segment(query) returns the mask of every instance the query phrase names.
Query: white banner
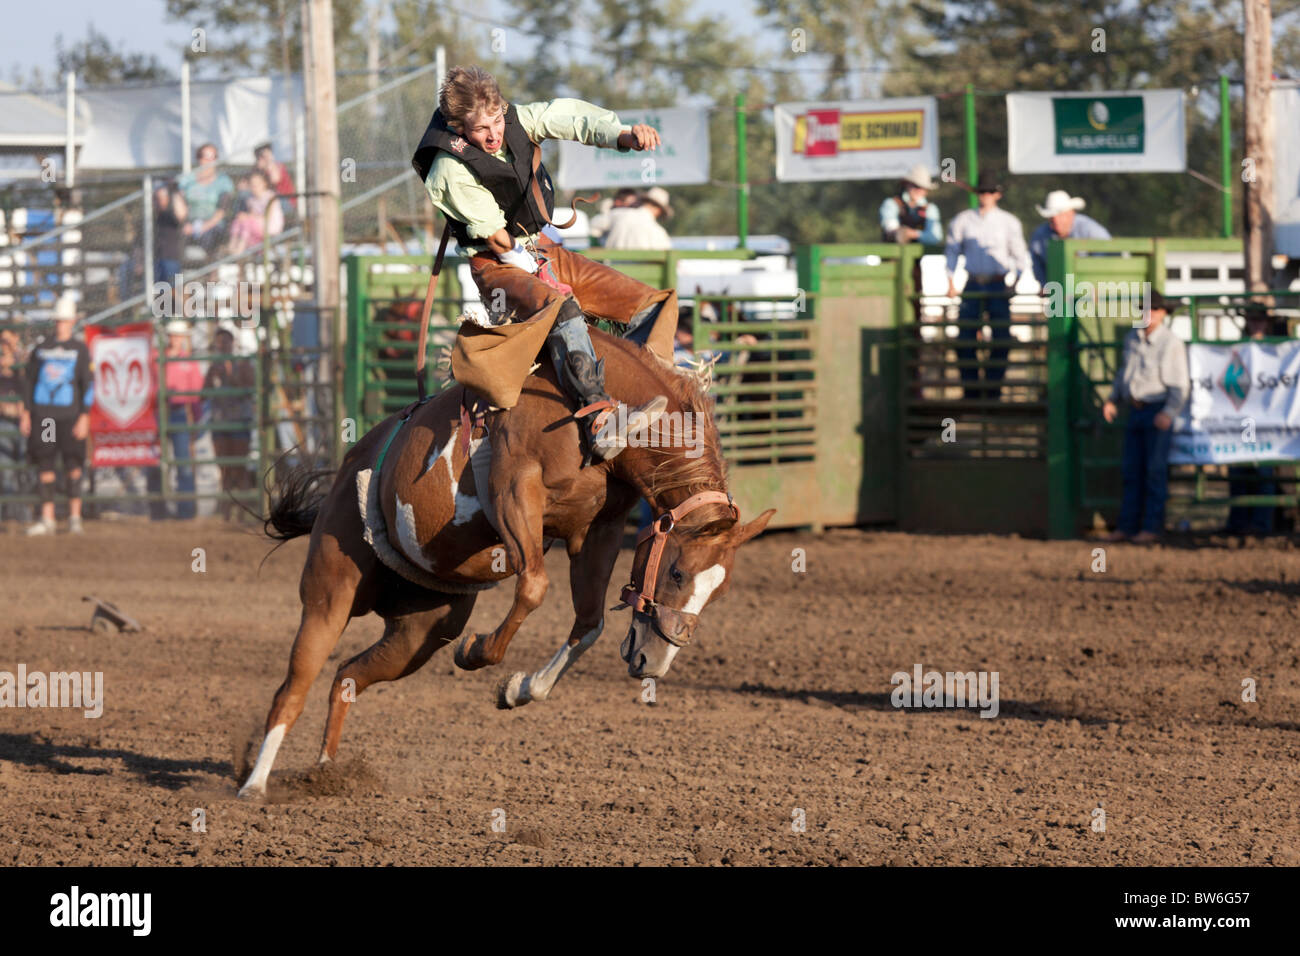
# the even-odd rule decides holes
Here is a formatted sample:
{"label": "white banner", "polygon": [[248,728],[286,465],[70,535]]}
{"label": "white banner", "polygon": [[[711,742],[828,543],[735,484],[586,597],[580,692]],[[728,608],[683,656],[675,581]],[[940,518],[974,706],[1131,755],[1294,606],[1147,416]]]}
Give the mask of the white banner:
{"label": "white banner", "polygon": [[933,174],[939,173],[937,103],[933,96],[866,101],[807,102],[779,104],[775,107],[776,149],[776,177],[781,181],[870,180],[899,178],[916,165],[925,165]]}
{"label": "white banner", "polygon": [[1228,463],[1278,459],[1300,461],[1300,341],[1268,344],[1247,341],[1230,346],[1188,345],[1188,356],[1192,388],[1190,405],[1175,423],[1170,459],[1174,463]]}
{"label": "white banner", "polygon": [[[272,141],[277,158],[282,161],[295,154],[294,132],[289,116],[303,117],[301,77],[294,76],[287,92],[283,76],[225,81],[192,81],[190,89],[192,150],[209,141],[216,145],[221,162],[249,166],[254,162],[253,149],[264,141]],[[180,166],[182,145],[180,84],[80,93],[79,98],[89,104],[90,125],[77,161],[79,167],[91,169],[136,169]]]}
{"label": "white banner", "polygon": [[1300,258],[1300,84],[1274,81],[1273,98],[1275,143],[1273,154],[1275,165],[1275,201],[1274,238],[1275,252],[1283,253],[1293,258]]}
{"label": "white banner", "polygon": [[563,190],[594,188],[647,188],[655,186],[702,184],[709,182],[709,125],[707,109],[690,107],[618,111],[619,120],[628,125],[647,124],[659,131],[662,143],[655,151],[632,151],[624,153],[614,149],[603,149],[569,141],[560,141],[557,186]]}
{"label": "white banner", "polygon": [[1182,90],[1149,90],[1125,93],[1015,93],[1006,95],[1008,122],[1008,170],[1014,174],[1077,172],[1181,172],[1186,170],[1186,143],[1184,113],[1184,96]]}

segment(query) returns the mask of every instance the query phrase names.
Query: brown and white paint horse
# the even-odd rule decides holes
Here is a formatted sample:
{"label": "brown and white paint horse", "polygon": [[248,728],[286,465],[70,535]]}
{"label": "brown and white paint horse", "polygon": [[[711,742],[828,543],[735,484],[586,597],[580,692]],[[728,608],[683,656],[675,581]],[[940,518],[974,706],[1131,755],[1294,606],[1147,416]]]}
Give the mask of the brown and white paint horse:
{"label": "brown and white paint horse", "polygon": [[514,601],[504,620],[489,634],[466,635],[456,649],[455,664],[468,670],[499,664],[519,626],[542,602],[549,586],[543,560],[547,539],[564,541],[570,560],[569,584],[576,617],[567,637],[548,664],[530,674],[514,673],[500,684],[497,706],[506,708],[546,699],[559,677],[601,636],[611,576],[629,511],[644,496],[660,517],[658,534],[642,539],[633,561],[633,583],[624,594],[635,610],[621,653],[633,678],[665,675],[680,647],[690,642],[702,609],[728,589],[736,548],[763,531],[774,509],[743,525],[729,498],[710,401],[696,375],[679,371],[646,349],[592,329],[593,345],[606,364],[608,389],[633,408],[659,394],[670,399],[664,422],[684,412],[702,429],[700,446],[640,447],[634,442],[613,460],[582,468],[577,428],[548,362],[529,377],[515,409],[486,415],[491,452],[489,499],[501,530],[500,537],[485,514],[469,461],[478,441],[466,449],[461,432],[462,387],[450,388],[416,409],[388,446],[375,493],[392,546],[447,589],[416,585],[381,562],[368,542],[358,506],[357,473],[372,468],[398,422],[396,415],[371,430],[348,452],[327,494],[315,494],[312,475],[297,475],[280,485],[267,532],[283,540],[310,533],[310,545],[299,588],[303,610],[286,677],[274,696],[260,753],[240,796],[263,796],[277,750],[303,709],[308,690],[352,617],[375,612],[387,622],[380,641],[339,666],[331,690],[320,762],[335,758],[347,708],[368,685],[411,675],[438,649],[460,637],[476,600],[476,589],[514,575]]}

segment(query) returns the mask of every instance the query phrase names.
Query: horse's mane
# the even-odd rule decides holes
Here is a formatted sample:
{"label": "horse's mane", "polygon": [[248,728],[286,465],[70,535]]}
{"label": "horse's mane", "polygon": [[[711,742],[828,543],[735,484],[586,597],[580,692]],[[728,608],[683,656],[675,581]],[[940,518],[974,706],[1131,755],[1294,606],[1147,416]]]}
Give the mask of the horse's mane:
{"label": "horse's mane", "polygon": [[[679,490],[687,497],[706,490],[727,490],[726,466],[721,451],[720,440],[713,413],[714,399],[707,391],[707,381],[702,375],[680,369],[648,349],[614,336],[605,336],[605,341],[625,353],[630,360],[655,379],[661,390],[669,399],[670,411],[690,412],[701,425],[700,434],[702,454],[693,458],[681,453],[682,449],[646,447],[639,449],[657,459],[648,478],[649,497],[657,497],[669,491]],[[602,333],[593,329],[593,337]]]}

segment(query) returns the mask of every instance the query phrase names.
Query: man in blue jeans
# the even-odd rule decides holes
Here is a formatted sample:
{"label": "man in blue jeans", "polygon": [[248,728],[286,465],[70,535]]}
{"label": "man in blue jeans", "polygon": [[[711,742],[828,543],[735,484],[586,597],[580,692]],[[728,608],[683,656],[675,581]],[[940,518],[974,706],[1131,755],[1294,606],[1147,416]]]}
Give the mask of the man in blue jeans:
{"label": "man in blue jeans", "polygon": [[1117,529],[1107,539],[1115,542],[1128,539],[1144,544],[1156,541],[1163,532],[1172,423],[1185,406],[1191,392],[1185,344],[1167,327],[1168,306],[1161,293],[1151,290],[1149,308],[1144,315],[1144,327],[1132,329],[1125,338],[1122,361],[1102,413],[1108,423],[1116,420],[1121,404],[1129,408],[1123,451],[1123,496]]}
{"label": "man in blue jeans", "polygon": [[[965,398],[1000,400],[1008,347],[1001,345],[989,349],[989,364],[985,369],[985,387],[978,386],[979,368],[974,364],[976,349],[972,346],[982,329],[974,324],[987,311],[993,341],[1001,343],[1013,341],[1010,329],[1010,298],[1019,275],[1030,270],[1032,266],[1021,223],[1014,215],[997,207],[1004,189],[996,176],[982,172],[975,188],[979,207],[961,212],[950,222],[945,251],[949,297],[957,296],[954,277],[959,257],[964,257],[968,277],[964,287],[958,318],[959,322],[968,323],[959,329],[958,337],[973,344],[955,349],[958,360],[964,363],[960,370]],[[1009,273],[1015,274],[1010,288],[1006,280]],[[985,294],[977,298],[970,294]]]}

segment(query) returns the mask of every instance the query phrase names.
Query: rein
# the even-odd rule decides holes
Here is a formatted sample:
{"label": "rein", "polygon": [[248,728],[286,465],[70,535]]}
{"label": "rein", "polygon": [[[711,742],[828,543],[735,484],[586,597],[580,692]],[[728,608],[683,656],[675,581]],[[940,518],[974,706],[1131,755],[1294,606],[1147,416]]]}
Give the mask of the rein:
{"label": "rein", "polygon": [[[637,549],[648,540],[652,541],[650,552],[641,577],[641,587],[636,586],[635,577],[622,589],[621,598],[624,606],[630,607],[636,612],[650,614],[658,607],[654,598],[659,566],[668,536],[678,522],[693,511],[705,505],[714,503],[727,504],[738,522],[741,513],[729,493],[719,491],[705,491],[690,497],[676,507],[658,517],[638,536]],[[656,628],[665,639],[679,648],[687,643],[673,637]]]}

